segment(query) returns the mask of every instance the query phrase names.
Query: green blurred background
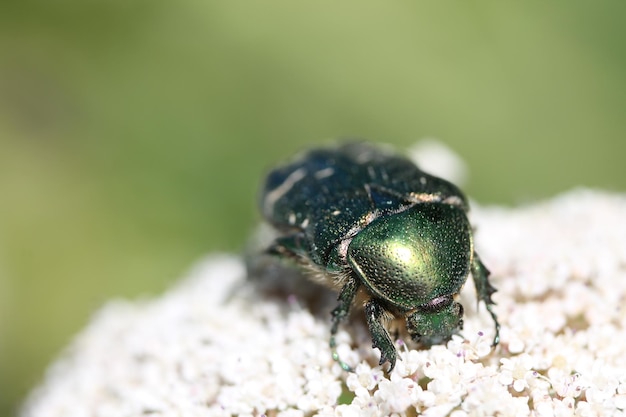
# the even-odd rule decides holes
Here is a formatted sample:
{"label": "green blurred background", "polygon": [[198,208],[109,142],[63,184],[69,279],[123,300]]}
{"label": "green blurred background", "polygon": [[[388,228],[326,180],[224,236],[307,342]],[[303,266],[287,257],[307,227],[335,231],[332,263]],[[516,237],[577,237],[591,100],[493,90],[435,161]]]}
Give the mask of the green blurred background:
{"label": "green blurred background", "polygon": [[215,251],[239,251],[258,218],[255,209],[256,188],[265,169],[297,150],[339,136],[361,136],[406,147],[422,137],[438,137],[466,159],[472,176],[466,190],[481,203],[513,204],[540,199],[579,185],[625,190],[626,110],[626,1],[429,2],[401,1],[206,1],[38,0],[2,2],[0,18],[0,415],[9,415],[41,377],[46,366],[105,300],[118,296],[134,297],[161,292],[202,256]]}

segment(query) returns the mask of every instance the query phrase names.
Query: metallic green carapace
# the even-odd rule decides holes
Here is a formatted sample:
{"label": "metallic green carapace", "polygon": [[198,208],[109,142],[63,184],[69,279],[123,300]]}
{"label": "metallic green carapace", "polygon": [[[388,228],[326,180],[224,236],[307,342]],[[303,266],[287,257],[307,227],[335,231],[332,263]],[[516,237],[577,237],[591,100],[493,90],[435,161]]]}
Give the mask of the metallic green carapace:
{"label": "metallic green carapace", "polygon": [[[466,214],[468,207],[466,198],[456,186],[445,180],[425,173],[409,160],[385,149],[359,142],[346,144],[335,148],[312,150],[289,164],[276,168],[268,176],[262,192],[261,209],[266,220],[276,229],[278,236],[267,250],[271,253],[289,258],[313,271],[312,277],[340,291],[339,304],[332,313],[331,344],[334,350],[334,338],[341,320],[346,317],[356,298],[365,300],[365,312],[374,347],[381,350],[380,364],[390,361],[390,371],[395,365],[397,352],[384,324],[388,317],[405,318],[408,332],[414,340],[426,346],[444,342],[462,328],[463,306],[453,299],[472,272],[478,299],[484,302],[495,323],[494,346],[499,342],[499,328],[491,297],[495,290],[488,280],[489,273],[474,251],[471,227]],[[350,369],[345,363],[339,361],[344,369]]]}

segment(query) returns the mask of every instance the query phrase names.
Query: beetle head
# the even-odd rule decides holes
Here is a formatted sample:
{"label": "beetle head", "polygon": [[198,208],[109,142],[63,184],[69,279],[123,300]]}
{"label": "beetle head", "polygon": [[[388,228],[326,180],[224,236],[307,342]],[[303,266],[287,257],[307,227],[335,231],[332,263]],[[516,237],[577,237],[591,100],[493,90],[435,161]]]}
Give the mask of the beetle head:
{"label": "beetle head", "polygon": [[463,309],[462,305],[454,301],[451,296],[439,297],[420,307],[415,311],[406,317],[407,329],[413,340],[427,346],[435,344],[439,344],[446,341],[463,326]]}

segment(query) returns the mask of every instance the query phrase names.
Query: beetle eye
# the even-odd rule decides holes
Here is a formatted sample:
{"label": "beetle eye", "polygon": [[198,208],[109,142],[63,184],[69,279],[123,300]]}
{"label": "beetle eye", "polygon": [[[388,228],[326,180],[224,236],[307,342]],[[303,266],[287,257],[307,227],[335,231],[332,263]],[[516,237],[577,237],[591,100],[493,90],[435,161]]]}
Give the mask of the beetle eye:
{"label": "beetle eye", "polygon": [[[452,296],[449,295],[445,296],[440,296],[421,306],[419,306],[419,310],[423,312],[436,312],[442,310],[453,302]],[[462,313],[462,305],[461,307],[461,315]]]}

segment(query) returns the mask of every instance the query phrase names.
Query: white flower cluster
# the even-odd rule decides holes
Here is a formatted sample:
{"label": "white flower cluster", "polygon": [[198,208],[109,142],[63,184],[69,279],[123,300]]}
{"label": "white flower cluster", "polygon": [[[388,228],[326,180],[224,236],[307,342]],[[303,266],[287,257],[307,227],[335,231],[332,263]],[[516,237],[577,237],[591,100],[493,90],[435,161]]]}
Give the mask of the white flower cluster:
{"label": "white flower cluster", "polygon": [[390,374],[378,365],[379,351],[373,350],[364,324],[355,316],[344,324],[337,338],[339,356],[354,367],[354,372],[344,372],[333,359],[328,344],[330,316],[314,314],[295,296],[278,297],[256,292],[247,279],[242,259],[231,256],[211,256],[186,279],[159,299],[137,302],[112,301],[94,319],[48,372],[42,385],[32,393],[21,412],[22,417],[229,416],[454,416],[626,416],[626,196],[581,190],[568,193],[547,202],[517,209],[474,207],[471,214],[476,230],[477,251],[492,273],[492,282],[497,288],[495,310],[502,326],[500,347],[492,351],[493,324],[482,303],[477,311],[472,283],[465,286],[460,299],[465,308],[463,337],[455,335],[447,345],[418,351],[398,340],[399,360]]}

